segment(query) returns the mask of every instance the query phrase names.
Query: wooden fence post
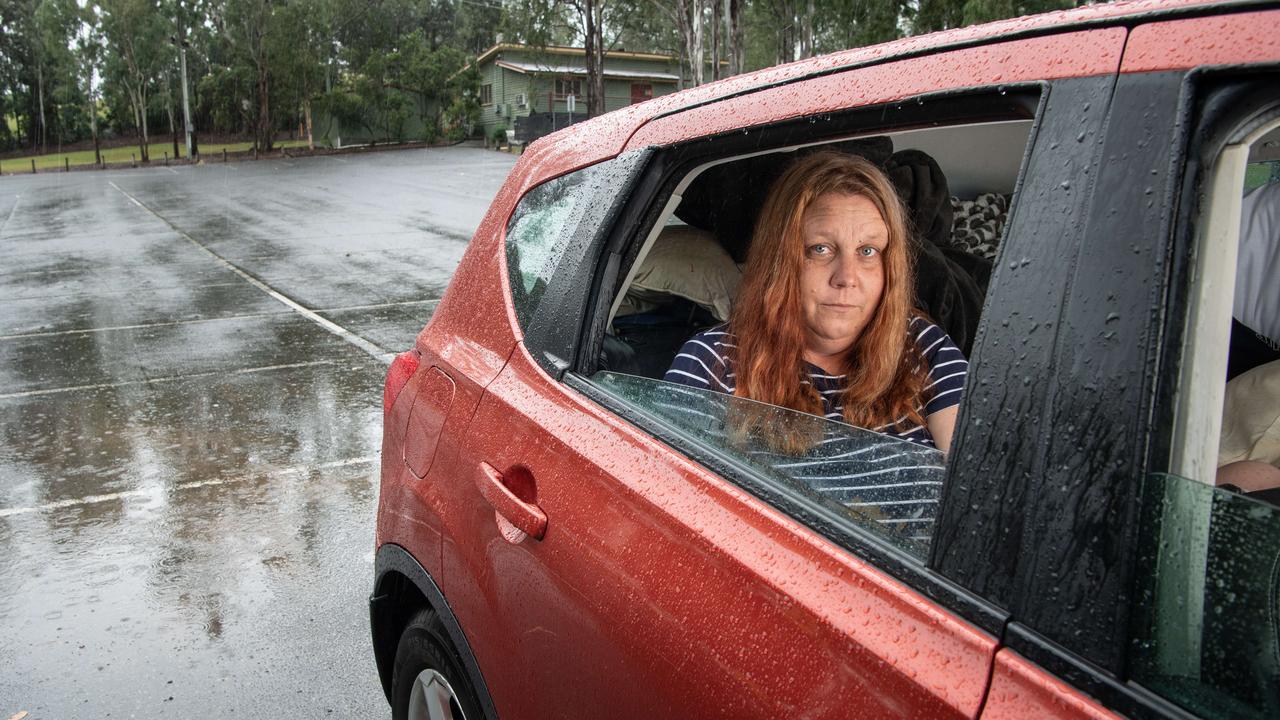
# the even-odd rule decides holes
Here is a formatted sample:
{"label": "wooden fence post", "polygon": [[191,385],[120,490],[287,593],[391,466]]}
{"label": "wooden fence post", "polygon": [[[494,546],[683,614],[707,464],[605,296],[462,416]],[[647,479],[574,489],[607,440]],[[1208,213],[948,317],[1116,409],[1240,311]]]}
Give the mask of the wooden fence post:
{"label": "wooden fence post", "polygon": [[34,174],[37,172],[36,167],[36,163],[34,158],[32,158],[31,161],[32,173]]}

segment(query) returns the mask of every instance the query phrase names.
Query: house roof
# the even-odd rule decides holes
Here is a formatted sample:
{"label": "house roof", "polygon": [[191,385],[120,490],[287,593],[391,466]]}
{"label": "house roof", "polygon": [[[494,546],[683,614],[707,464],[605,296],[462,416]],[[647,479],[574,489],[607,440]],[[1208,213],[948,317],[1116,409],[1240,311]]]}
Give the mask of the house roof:
{"label": "house roof", "polygon": [[[552,65],[540,63],[509,62],[504,60],[496,61],[497,66],[524,74],[587,75],[587,71],[584,65]],[[604,78],[645,79],[676,83],[680,79],[678,75],[670,73],[610,69],[605,67],[602,74]]]}
{"label": "house roof", "polygon": [[[581,57],[585,57],[585,49],[581,47],[550,46],[538,47],[523,44],[509,43],[500,43],[490,48],[476,58],[474,65],[482,64],[504,50],[517,51],[525,51],[547,55],[563,55]],[[664,62],[673,62],[677,60],[676,56],[668,54],[630,52],[618,50],[604,52],[605,59],[618,59],[641,60]]]}

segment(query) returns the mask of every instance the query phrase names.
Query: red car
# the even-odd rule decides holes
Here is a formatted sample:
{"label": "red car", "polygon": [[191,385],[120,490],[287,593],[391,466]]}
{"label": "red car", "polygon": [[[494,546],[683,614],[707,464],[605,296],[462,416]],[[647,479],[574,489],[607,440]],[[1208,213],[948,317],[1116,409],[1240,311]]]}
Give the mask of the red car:
{"label": "red car", "polygon": [[[1280,510],[1214,482],[1223,423],[1234,421],[1226,378],[1245,334],[1231,329],[1243,193],[1280,177],[1280,12],[1275,3],[1168,1],[1104,5],[939,33],[792,63],[665,96],[579,124],[530,145],[490,208],[431,321],[388,373],[371,628],[379,675],[396,718],[1159,717],[1280,717]],[[917,228],[917,300],[971,361],[949,453],[779,407],[763,421],[820,434],[832,454],[783,463],[726,429],[747,400],[661,380],[683,341],[726,316],[762,195],[788,161],[817,147],[864,155],[889,170]],[[868,475],[877,485],[928,488],[899,499],[831,481]]]}

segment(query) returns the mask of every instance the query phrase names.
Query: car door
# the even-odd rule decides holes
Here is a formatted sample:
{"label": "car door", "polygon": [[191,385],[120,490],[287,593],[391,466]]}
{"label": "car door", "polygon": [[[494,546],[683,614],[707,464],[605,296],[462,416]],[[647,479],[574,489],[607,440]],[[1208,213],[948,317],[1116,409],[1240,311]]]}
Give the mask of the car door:
{"label": "car door", "polygon": [[[980,91],[995,98],[1009,85],[1067,79],[1047,92],[1063,106],[1054,114],[1042,108],[1029,166],[1059,168],[1066,151],[1055,132],[1091,136],[1101,127],[1125,32],[1117,28],[1014,41],[862,67],[705,106],[652,122],[634,135],[634,153],[658,146],[650,161],[621,156],[622,165],[577,179],[594,207],[608,206],[595,227],[574,220],[563,253],[575,270],[540,282],[511,273],[515,328],[524,340],[481,399],[457,464],[470,472],[454,499],[460,506],[443,548],[444,583],[501,714],[513,717],[679,717],[876,716],[977,717],[984,697],[1004,612],[930,567],[928,549],[902,544],[791,495],[762,468],[751,466],[725,446],[691,439],[668,412],[680,403],[647,386],[628,395],[620,380],[593,373],[588,347],[602,295],[591,293],[597,275],[616,277],[622,254],[605,250],[609,242],[642,221],[662,182],[663,149],[703,135],[760,124],[799,140],[794,126],[868,105],[867,117],[916,112],[935,91]],[[978,469],[974,448],[993,444],[985,434],[1013,432],[1025,418],[994,401],[997,392],[1030,413],[1038,387],[976,388],[960,421],[981,429],[958,435],[948,483],[974,472],[1019,473],[1034,454],[1005,442],[1006,467]],[[1042,278],[1040,298],[1022,297],[1029,309],[1052,307],[1065,287],[1048,268],[1017,263],[997,274]],[[1025,178],[1035,197],[1078,176],[1080,167],[1047,178]],[[988,373],[1008,374],[1007,355],[987,350]],[[1032,209],[1010,221],[1048,235]],[[545,305],[521,318],[521,302],[564,304],[549,320]],[[508,244],[524,234],[519,216],[508,228]],[[1075,235],[1068,233],[1054,252],[1073,252]],[[558,203],[567,190],[549,191],[541,202]],[[1075,201],[1054,195],[1055,213]],[[682,402],[688,408],[711,400],[692,396]],[[920,96],[906,108],[889,105]],[[555,228],[538,226],[539,239]]]}
{"label": "car door", "polygon": [[[1234,261],[1241,177],[1222,177],[1226,148],[1242,143],[1250,131],[1280,116],[1276,71],[1280,64],[1280,12],[1265,10],[1147,23],[1130,31],[1103,153],[1110,161],[1100,170],[1071,295],[1064,305],[1058,338],[1056,386],[1045,409],[1048,426],[1068,430],[1045,439],[1046,470],[1022,494],[1004,501],[1022,515],[1015,527],[1024,541],[1004,573],[987,576],[990,593],[1008,596],[1011,615],[1005,646],[998,653],[984,718],[1005,718],[1034,707],[1040,717],[1103,713],[1096,703],[1080,704],[1080,692],[1127,716],[1273,717],[1280,709],[1275,658],[1277,512],[1275,507],[1213,486],[1226,366],[1232,279],[1213,270]],[[1222,211],[1222,194],[1235,197],[1235,215],[1211,229],[1210,209]],[[974,499],[1001,502],[978,491]],[[990,490],[1009,499],[1008,487]]]}

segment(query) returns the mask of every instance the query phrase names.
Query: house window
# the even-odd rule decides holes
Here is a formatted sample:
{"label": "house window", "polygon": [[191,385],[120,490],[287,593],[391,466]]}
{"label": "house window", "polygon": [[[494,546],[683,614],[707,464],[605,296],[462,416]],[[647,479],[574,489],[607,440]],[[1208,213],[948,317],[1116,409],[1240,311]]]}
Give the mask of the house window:
{"label": "house window", "polygon": [[493,103],[492,92],[493,87],[491,83],[481,85],[480,90],[480,101],[481,105],[489,105]]}
{"label": "house window", "polygon": [[639,103],[652,98],[653,94],[652,84],[647,83],[631,83],[631,104]]}
{"label": "house window", "polygon": [[581,80],[561,78],[555,80],[555,88],[554,93],[557,100],[562,99],[568,96],[581,96]]}

